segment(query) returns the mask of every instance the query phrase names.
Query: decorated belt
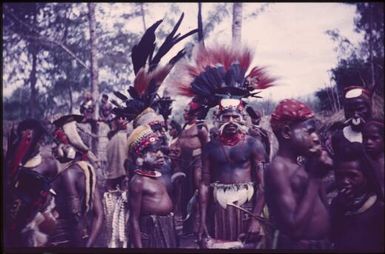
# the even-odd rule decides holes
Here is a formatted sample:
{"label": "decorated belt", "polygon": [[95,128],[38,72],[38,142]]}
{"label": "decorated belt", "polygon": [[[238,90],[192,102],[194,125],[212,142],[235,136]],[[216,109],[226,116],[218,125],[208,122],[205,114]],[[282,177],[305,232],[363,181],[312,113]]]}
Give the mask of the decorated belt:
{"label": "decorated belt", "polygon": [[210,184],[213,189],[214,200],[219,203],[225,210],[228,204],[235,204],[240,206],[252,199],[254,192],[254,182],[240,183],[228,184],[216,183],[218,182]]}

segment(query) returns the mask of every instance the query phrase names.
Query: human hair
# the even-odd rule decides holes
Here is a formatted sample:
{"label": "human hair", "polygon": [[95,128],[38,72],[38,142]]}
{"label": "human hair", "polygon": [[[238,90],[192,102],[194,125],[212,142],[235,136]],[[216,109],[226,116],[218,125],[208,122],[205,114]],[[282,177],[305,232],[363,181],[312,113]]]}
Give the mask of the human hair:
{"label": "human hair", "polygon": [[20,122],[17,128],[17,132],[20,137],[22,131],[29,129],[33,130],[34,132],[34,141],[36,141],[40,139],[46,132],[46,131],[41,122],[35,119],[27,119]]}
{"label": "human hair", "polygon": [[174,120],[173,119],[170,123],[170,125],[171,127],[176,129],[178,135],[181,133],[182,129],[181,125],[176,121]]}
{"label": "human hair", "polygon": [[[334,156],[333,161],[334,159],[334,167],[337,168],[340,163],[345,162],[355,161],[359,162],[359,169],[363,174],[367,180],[367,187],[368,191],[372,191],[378,195],[382,196],[382,193],[379,181],[376,176],[375,167],[365,152],[363,144],[357,142],[353,142],[348,145],[342,146],[341,147]],[[380,179],[381,181],[384,179]]]}
{"label": "human hair", "polygon": [[377,128],[378,130],[378,132],[382,137],[384,140],[384,125],[383,121],[382,121],[379,119],[373,119],[369,120],[365,125],[364,128],[370,128],[368,127],[373,126]]}

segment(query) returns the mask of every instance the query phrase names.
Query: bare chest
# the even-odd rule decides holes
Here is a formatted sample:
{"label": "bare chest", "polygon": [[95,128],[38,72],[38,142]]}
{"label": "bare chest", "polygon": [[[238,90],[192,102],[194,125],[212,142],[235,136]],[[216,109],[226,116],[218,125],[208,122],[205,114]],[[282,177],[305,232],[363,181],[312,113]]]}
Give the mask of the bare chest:
{"label": "bare chest", "polygon": [[293,191],[295,195],[300,196],[302,196],[304,193],[306,189],[309,179],[308,173],[305,170],[303,166],[297,166],[297,168],[293,170],[293,172],[290,177],[290,184]]}
{"label": "bare chest", "polygon": [[145,183],[143,187],[144,193],[147,197],[159,197],[165,194],[167,194],[166,186],[165,185],[161,178],[162,177],[154,178],[146,177]]}
{"label": "bare chest", "polygon": [[218,143],[215,148],[212,152],[210,157],[210,161],[214,162],[217,164],[235,164],[244,163],[250,160],[250,152],[248,148],[245,144],[241,143],[234,146],[226,146],[219,143]]}
{"label": "bare chest", "polygon": [[202,146],[198,135],[198,131],[196,126],[193,126],[186,130],[182,131],[182,132],[178,139],[179,141],[179,145],[180,145],[182,149],[195,148]]}

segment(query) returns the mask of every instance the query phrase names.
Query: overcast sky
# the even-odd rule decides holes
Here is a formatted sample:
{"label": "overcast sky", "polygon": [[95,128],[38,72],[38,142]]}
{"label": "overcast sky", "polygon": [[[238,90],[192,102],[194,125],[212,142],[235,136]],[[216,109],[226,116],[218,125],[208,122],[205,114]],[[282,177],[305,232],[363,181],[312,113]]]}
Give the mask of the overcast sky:
{"label": "overcast sky", "polygon": [[[354,32],[354,26],[355,6],[337,3],[276,3],[268,5],[257,17],[247,17],[253,12],[266,4],[260,3],[243,3],[243,10],[244,17],[242,29],[242,42],[255,49],[255,55],[253,65],[266,65],[271,74],[280,78],[277,87],[269,88],[261,94],[266,98],[270,98],[276,101],[290,97],[306,96],[323,87],[330,82],[329,70],[337,64],[337,54],[334,50],[335,44],[324,31],[331,29],[338,29],[342,35],[346,37],[355,44],[362,40],[362,36]],[[206,45],[215,42],[231,43],[231,7],[230,14],[221,24],[217,25],[215,29],[205,41]],[[196,27],[197,3],[177,3],[178,8],[185,13],[185,17],[180,28],[180,32],[184,33]],[[130,13],[131,8],[129,3],[119,3],[112,9],[106,9],[104,16],[98,16],[106,29],[112,28],[113,22],[121,13]],[[149,12],[146,17],[147,27],[156,21],[163,18],[166,14],[170,3],[148,3],[147,8]],[[130,21],[127,25],[127,29],[137,32],[143,31],[143,26],[139,17]],[[217,3],[203,3],[203,26],[208,13]],[[3,96],[8,96],[13,89],[6,88]],[[174,49],[175,53],[183,46],[183,42]],[[100,78],[102,82],[105,73],[101,73]],[[108,4],[99,3],[98,4],[108,6]],[[171,51],[169,55],[173,55]]]}

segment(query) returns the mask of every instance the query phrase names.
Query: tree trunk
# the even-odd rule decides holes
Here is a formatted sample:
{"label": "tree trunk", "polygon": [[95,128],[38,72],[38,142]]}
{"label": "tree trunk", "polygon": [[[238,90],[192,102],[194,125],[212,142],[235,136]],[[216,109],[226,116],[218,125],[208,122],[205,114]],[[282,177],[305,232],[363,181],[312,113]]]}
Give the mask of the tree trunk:
{"label": "tree trunk", "polygon": [[37,52],[36,47],[33,42],[31,46],[32,63],[32,67],[30,75],[30,83],[31,87],[30,102],[30,114],[31,118],[35,118],[36,117],[37,101],[36,103],[37,95],[37,91],[36,87],[37,79],[36,75],[37,59]]}
{"label": "tree trunk", "polygon": [[[99,110],[99,105],[98,101],[99,97],[98,82],[98,69],[97,56],[96,33],[96,26],[95,11],[96,3],[88,3],[89,15],[90,42],[91,52],[91,60],[90,58],[91,66],[91,88],[92,98],[94,102],[95,107],[94,116],[94,120],[98,120]],[[92,149],[95,153],[97,147],[98,139],[94,138],[92,143]],[[96,128],[93,128],[93,133],[96,134],[97,130]]]}
{"label": "tree trunk", "polygon": [[235,45],[241,42],[242,21],[242,3],[233,3],[233,13],[232,32],[232,37],[233,45]]}
{"label": "tree trunk", "polygon": [[90,60],[91,64],[91,89],[92,97],[96,107],[95,110],[94,114],[94,118],[97,119],[98,113],[98,100],[99,96],[98,83],[98,70],[97,55],[96,34],[96,29],[95,8],[96,3],[88,3],[89,11],[89,22],[90,36],[91,58]]}
{"label": "tree trunk", "polygon": [[[36,86],[37,80],[37,52],[38,54],[37,46],[35,42],[36,41],[31,41],[29,45],[32,58],[32,63],[30,77],[31,92],[30,96],[30,114],[31,118],[35,118],[36,117],[37,107],[38,107],[37,102],[37,90]],[[33,16],[32,17],[32,23],[35,27],[36,23],[36,17],[38,9],[36,3],[34,6],[35,10],[33,11],[35,12]]]}
{"label": "tree trunk", "polygon": [[72,114],[73,112],[73,104],[72,89],[71,83],[70,81],[68,85],[69,87],[69,110],[70,112],[68,113]]}
{"label": "tree trunk", "polygon": [[[376,81],[375,78],[374,61],[373,50],[373,8],[375,7],[371,6],[370,5],[370,9],[369,28],[369,47],[370,65],[371,79],[369,91],[370,91],[372,95],[374,94],[375,90]],[[372,99],[374,97],[372,96],[371,96]]]}
{"label": "tree trunk", "polygon": [[198,2],[198,42],[202,42],[202,44],[204,44],[203,35],[203,29],[202,14],[201,15],[202,9],[202,3],[200,2]]}
{"label": "tree trunk", "polygon": [[142,20],[144,31],[148,30],[147,29],[146,27],[145,16],[144,7],[144,3],[140,3],[140,8]]}

